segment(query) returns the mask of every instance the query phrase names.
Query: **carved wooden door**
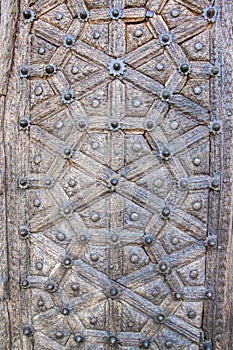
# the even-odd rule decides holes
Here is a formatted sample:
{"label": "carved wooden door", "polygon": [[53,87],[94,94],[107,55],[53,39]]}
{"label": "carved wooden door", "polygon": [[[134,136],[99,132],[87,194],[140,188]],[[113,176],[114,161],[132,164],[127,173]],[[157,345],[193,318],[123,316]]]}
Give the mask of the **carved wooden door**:
{"label": "carved wooden door", "polygon": [[222,335],[227,322],[223,323],[225,299],[229,296],[225,293],[230,211],[230,113],[231,103],[228,77],[221,69],[227,48],[229,38],[221,36],[227,25],[221,15],[222,8],[231,10],[230,1],[188,0],[48,0],[17,1],[2,2],[2,24],[6,26],[2,38],[7,38],[3,52],[2,80],[3,136],[3,165],[6,169],[6,188],[2,190],[2,201],[6,206],[3,229],[2,250],[2,312],[1,349],[51,350],[80,349],[92,350],[117,349],[131,350],[142,349],[164,350],[169,349],[232,349],[224,346]]}

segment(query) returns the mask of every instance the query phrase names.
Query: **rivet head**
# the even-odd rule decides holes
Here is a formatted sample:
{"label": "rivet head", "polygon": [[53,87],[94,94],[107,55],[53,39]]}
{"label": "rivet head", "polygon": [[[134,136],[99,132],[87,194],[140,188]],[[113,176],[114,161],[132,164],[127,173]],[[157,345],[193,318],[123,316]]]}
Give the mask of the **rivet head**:
{"label": "rivet head", "polygon": [[178,9],[172,9],[170,13],[171,13],[171,16],[175,18],[179,17],[180,13],[180,10]]}
{"label": "rivet head", "polygon": [[199,211],[202,207],[202,203],[198,201],[193,203],[193,208],[195,211]]}
{"label": "rivet head", "polygon": [[195,158],[193,159],[193,163],[195,166],[199,166],[201,163],[201,159],[199,158]]}
{"label": "rivet head", "polygon": [[175,237],[174,236],[171,240],[171,242],[173,245],[177,245],[179,242],[179,238]]}
{"label": "rivet head", "polygon": [[160,312],[157,316],[156,314],[155,320],[159,322],[159,323],[163,323],[164,322],[166,318],[165,314],[161,313]]}
{"label": "rivet head", "polygon": [[216,12],[214,11],[216,10],[212,7],[213,8],[209,8],[206,13],[207,17],[210,18],[210,19],[214,17]]}
{"label": "rivet head", "polygon": [[154,239],[153,236],[146,236],[144,240],[145,244],[150,245],[152,244]]}
{"label": "rivet head", "polygon": [[22,76],[28,76],[29,72],[29,68],[27,67],[22,67],[20,70]]}
{"label": "rivet head", "polygon": [[141,106],[141,101],[136,99],[135,98],[132,102],[133,107],[137,108]]}
{"label": "rivet head", "polygon": [[132,148],[134,152],[138,152],[142,149],[142,145],[139,143],[134,143],[132,147]]}
{"label": "rivet head", "polygon": [[59,21],[63,18],[63,14],[59,12],[57,12],[54,17],[55,17],[55,19]]}
{"label": "rivet head", "polygon": [[187,189],[189,185],[188,180],[184,179],[181,179],[180,181],[180,185],[182,189]]}
{"label": "rivet head", "polygon": [[108,343],[111,345],[116,345],[117,343],[117,338],[114,336],[110,336],[108,339]]}
{"label": "rivet head", "polygon": [[144,32],[140,29],[136,29],[134,32],[134,36],[138,38],[142,37],[143,33]]}
{"label": "rivet head", "polygon": [[20,188],[24,188],[24,189],[28,187],[28,182],[26,178],[21,178],[19,181],[19,186]]}
{"label": "rivet head", "polygon": [[72,260],[68,257],[63,260],[63,265],[66,267],[70,267],[72,264]]}
{"label": "rivet head", "polygon": [[97,40],[99,39],[101,35],[100,32],[96,31],[93,33],[93,38]]}
{"label": "rivet head", "polygon": [[203,44],[199,42],[197,42],[194,46],[194,47],[196,50],[197,51],[201,51],[203,48]]}
{"label": "rivet head", "polygon": [[96,221],[100,220],[100,215],[97,213],[93,213],[91,217],[91,220],[94,222],[98,222]]}
{"label": "rivet head", "polygon": [[111,185],[116,186],[119,182],[120,181],[116,178],[112,178],[110,182],[111,182]]}
{"label": "rivet head", "polygon": [[179,127],[179,123],[176,121],[172,121],[170,124],[171,129],[173,130],[177,130]]}
{"label": "rivet head", "polygon": [[212,248],[216,247],[217,243],[215,239],[211,238],[213,239],[209,239],[208,241],[208,245],[211,249]]}
{"label": "rivet head", "polygon": [[165,147],[162,151],[162,154],[163,158],[169,158],[171,154],[170,150],[169,150],[166,148]]}
{"label": "rivet head", "polygon": [[189,317],[187,318],[194,319],[195,319],[197,315],[197,313],[193,310],[191,310],[189,311],[187,316]]}
{"label": "rivet head", "polygon": [[49,75],[51,75],[55,73],[56,71],[56,67],[54,65],[50,64],[51,65],[47,65],[45,69],[46,73]]}
{"label": "rivet head", "polygon": [[37,270],[41,271],[43,268],[43,263],[41,262],[37,262],[35,266]]}
{"label": "rivet head", "polygon": [[30,336],[33,332],[31,327],[27,325],[23,326],[23,334],[26,336]]}
{"label": "rivet head", "polygon": [[74,188],[75,187],[77,183],[75,179],[71,179],[68,181],[68,185],[72,188]]}
{"label": "rivet head", "polygon": [[100,105],[100,101],[97,99],[93,99],[92,103],[92,107],[94,108],[98,108]]}
{"label": "rivet head", "polygon": [[74,45],[75,41],[75,38],[71,35],[67,34],[64,38],[63,40],[63,44],[66,48],[70,48]]}
{"label": "rivet head", "polygon": [[184,295],[180,292],[176,292],[174,295],[175,299],[177,300],[181,300],[183,296]]}
{"label": "rivet head", "polygon": [[50,282],[51,283],[48,283],[46,287],[47,291],[52,292],[56,291],[55,290],[55,286],[54,283]]}
{"label": "rivet head", "polygon": [[23,13],[24,18],[26,19],[30,19],[31,17],[31,11],[29,10],[24,10]]}
{"label": "rivet head", "polygon": [[97,253],[93,253],[90,255],[90,259],[94,262],[98,261],[99,259],[99,255]]}
{"label": "rivet head", "polygon": [[37,303],[38,308],[39,307],[43,307],[44,305],[44,301],[41,299],[39,299]]}
{"label": "rivet head", "polygon": [[114,129],[118,128],[119,124],[117,121],[112,121],[111,123],[111,127]]}
{"label": "rivet head", "polygon": [[41,163],[42,159],[41,155],[37,154],[39,155],[35,155],[34,158],[34,163],[37,165]]}
{"label": "rivet head", "polygon": [[78,122],[78,126],[80,129],[84,129],[87,125],[86,121],[84,120],[79,120]]}
{"label": "rivet head", "polygon": [[165,347],[168,348],[172,348],[173,345],[172,342],[168,341],[165,343]]}
{"label": "rivet head", "polygon": [[170,215],[170,208],[168,207],[164,207],[162,211],[162,216],[165,217],[169,217]]}
{"label": "rivet head", "polygon": [[43,87],[39,85],[35,87],[34,92],[36,96],[41,96],[43,92]]}
{"label": "rivet head", "polygon": [[202,88],[199,86],[195,86],[193,89],[193,90],[196,95],[200,95],[202,92]]}
{"label": "rivet head", "polygon": [[90,317],[90,324],[92,325],[96,325],[98,321],[98,318],[94,316]]}
{"label": "rivet head", "polygon": [[147,340],[143,340],[141,344],[141,346],[143,349],[147,349],[150,348],[150,340],[146,339]]}
{"label": "rivet head", "polygon": [[206,294],[205,294],[208,299],[212,299],[213,295],[214,294],[210,291],[207,291]]}
{"label": "rivet head", "polygon": [[212,69],[212,73],[213,75],[217,75],[219,72],[219,68],[217,67],[213,67]]}
{"label": "rivet head", "polygon": [[91,148],[94,150],[97,150],[98,149],[100,145],[99,142],[95,141],[94,140],[91,144]]}
{"label": "rivet head", "polygon": [[184,63],[180,65],[180,69],[179,67],[181,73],[186,74],[190,71],[190,67],[188,63]]}
{"label": "rivet head", "polygon": [[[87,242],[88,238],[87,239],[87,235],[83,234],[82,233],[79,237],[80,241],[84,243]],[[96,221],[94,220],[92,219],[92,221]],[[98,219],[97,222],[99,219],[98,217]]]}
{"label": "rivet head", "polygon": [[65,158],[68,159],[72,157],[73,153],[73,149],[69,148],[65,148],[63,152]]}
{"label": "rivet head", "polygon": [[67,316],[70,312],[68,308],[63,308],[62,310],[62,314],[65,316]]}
{"label": "rivet head", "polygon": [[79,287],[80,288],[78,284],[77,283],[73,283],[71,286],[71,289],[75,292],[79,291]]}
{"label": "rivet head", "polygon": [[219,122],[213,122],[212,127],[213,131],[218,132],[221,128],[221,126]]}
{"label": "rivet head", "polygon": [[130,216],[130,220],[133,221],[138,221],[139,217],[139,214],[135,212],[133,212]]}
{"label": "rivet head", "polygon": [[198,278],[199,274],[198,270],[193,270],[191,271],[190,271],[189,275],[191,279],[195,280],[196,279]]}
{"label": "rivet head", "polygon": [[88,12],[85,10],[81,10],[83,11],[80,11],[78,15],[79,19],[83,20],[87,20],[89,16]]}
{"label": "rivet head", "polygon": [[220,181],[217,179],[213,179],[211,182],[211,184],[212,188],[217,189],[220,185]]}
{"label": "rivet head", "polygon": [[112,234],[111,237],[111,241],[115,243],[118,241],[119,237],[117,234]]}
{"label": "rivet head", "polygon": [[116,8],[114,8],[110,10],[110,17],[113,19],[119,19],[121,17],[121,13],[120,9]]}
{"label": "rivet head", "polygon": [[55,337],[58,339],[62,339],[64,336],[64,332],[60,331],[58,331],[55,333]]}
{"label": "rivet head", "polygon": [[72,66],[71,71],[72,74],[75,75],[79,73],[80,71],[79,67],[75,66]]}
{"label": "rivet head", "polygon": [[115,62],[113,65],[113,68],[117,71],[119,71],[121,68],[121,64],[119,62]]}
{"label": "rivet head", "polygon": [[67,92],[64,96],[64,99],[67,101],[71,100],[72,96],[72,94],[68,93]]}
{"label": "rivet head", "polygon": [[27,288],[29,285],[29,283],[27,279],[23,280],[22,280],[20,284],[21,284],[22,288]]}
{"label": "rivet head", "polygon": [[171,99],[171,93],[170,95],[169,91],[165,90],[162,92],[162,98],[166,101],[170,99]]}
{"label": "rivet head", "polygon": [[135,264],[139,262],[139,256],[135,254],[132,254],[130,258],[131,263]]}
{"label": "rivet head", "polygon": [[76,335],[74,338],[75,342],[79,344],[80,343],[84,341],[84,340],[83,336],[79,335]]}
{"label": "rivet head", "polygon": [[57,239],[62,242],[63,241],[65,241],[66,237],[66,235],[65,234],[61,232],[57,232],[56,235],[56,239]]}
{"label": "rivet head", "polygon": [[161,36],[161,40],[162,44],[166,45],[170,43],[171,38],[169,34],[164,34]]}
{"label": "rivet head", "polygon": [[146,123],[146,127],[148,130],[152,130],[154,128],[155,124],[153,120],[148,120]]}
{"label": "rivet head", "polygon": [[163,71],[164,69],[164,64],[160,63],[159,62],[156,66],[156,69],[159,71]]}
{"label": "rivet head", "polygon": [[22,228],[20,228],[19,233],[22,238],[26,238],[29,234],[29,232],[28,228],[24,227]]}
{"label": "rivet head", "polygon": [[20,118],[19,123],[19,125],[23,128],[25,128],[29,126],[29,120],[25,118]]}
{"label": "rivet head", "polygon": [[41,55],[45,54],[46,50],[44,47],[39,47],[38,50],[37,50],[40,55]]}
{"label": "rivet head", "polygon": [[158,265],[158,270],[159,268],[160,273],[165,274],[169,273],[170,272],[170,268],[169,264],[165,261],[160,261]]}
{"label": "rivet head", "polygon": [[114,287],[115,288],[111,288],[110,291],[110,295],[113,296],[113,297],[118,295],[118,289]]}

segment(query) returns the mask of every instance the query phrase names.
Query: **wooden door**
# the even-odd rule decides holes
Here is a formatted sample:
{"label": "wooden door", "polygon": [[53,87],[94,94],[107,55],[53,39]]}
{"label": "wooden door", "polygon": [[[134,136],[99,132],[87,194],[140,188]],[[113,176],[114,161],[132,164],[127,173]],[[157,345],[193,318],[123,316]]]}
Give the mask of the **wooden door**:
{"label": "wooden door", "polygon": [[1,59],[1,180],[2,225],[1,252],[1,349],[49,350],[82,349],[90,350],[117,349],[131,350],[142,349],[166,350],[231,349],[230,323],[232,318],[231,265],[231,163],[231,126],[232,104],[231,99],[232,47],[230,27],[231,1],[187,0],[53,0],[9,1],[1,0]]}

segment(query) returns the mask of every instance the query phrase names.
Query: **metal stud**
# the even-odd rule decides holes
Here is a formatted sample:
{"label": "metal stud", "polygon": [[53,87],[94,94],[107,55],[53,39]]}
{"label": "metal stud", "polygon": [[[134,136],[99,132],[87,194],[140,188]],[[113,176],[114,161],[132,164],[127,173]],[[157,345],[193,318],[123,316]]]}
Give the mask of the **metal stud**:
{"label": "metal stud", "polygon": [[60,339],[64,338],[64,332],[60,331],[58,331],[55,333],[55,337],[58,339]]}
{"label": "metal stud", "polygon": [[72,213],[72,206],[68,206],[70,205],[66,206],[63,208],[63,214],[68,215]]}
{"label": "metal stud", "polygon": [[47,291],[52,292],[56,291],[55,290],[55,284],[51,282],[47,284],[46,287]]}
{"label": "metal stud", "polygon": [[73,102],[74,96],[74,90],[72,89],[68,89],[61,91],[60,94],[62,102],[68,105],[69,104]]}
{"label": "metal stud", "polygon": [[168,218],[170,216],[170,212],[171,212],[169,207],[164,207],[162,211],[162,216],[166,218]]}
{"label": "metal stud", "polygon": [[133,107],[137,108],[141,106],[141,101],[140,101],[136,99],[135,98],[132,102]]}
{"label": "metal stud", "polygon": [[166,317],[164,313],[160,313],[155,316],[155,321],[160,322],[158,323],[163,323],[166,319]]}
{"label": "metal stud", "polygon": [[88,11],[84,10],[80,11],[78,14],[78,18],[82,21],[87,21],[89,19],[89,15]]}
{"label": "metal stud", "polygon": [[152,236],[146,236],[144,240],[144,241],[146,245],[151,245],[153,243],[154,237]]}
{"label": "metal stud", "polygon": [[108,339],[108,343],[113,346],[117,344],[117,338],[114,336],[110,336]]}
{"label": "metal stud", "polygon": [[30,327],[32,326],[26,325],[24,326],[23,327],[23,335],[28,336],[30,336],[33,332],[32,328]]}
{"label": "metal stud", "polygon": [[132,254],[130,258],[131,263],[135,264],[139,262],[139,256],[135,254]]}
{"label": "metal stud", "polygon": [[41,299],[39,299],[37,303],[38,308],[39,307],[43,307],[44,305],[44,301]]}
{"label": "metal stud", "polygon": [[130,220],[133,221],[138,221],[139,217],[139,214],[135,212],[133,212],[130,216]]}
{"label": "metal stud", "polygon": [[100,32],[96,31],[93,33],[93,37],[96,41],[97,40],[99,39],[101,35]]}
{"label": "metal stud", "polygon": [[188,180],[186,179],[181,179],[180,182],[180,187],[184,190],[186,190],[188,188],[189,184]]}
{"label": "metal stud", "polygon": [[41,96],[43,92],[43,87],[39,85],[35,87],[34,92],[36,96]]}
{"label": "metal stud", "polygon": [[34,156],[34,163],[37,165],[41,163],[42,159],[41,155],[38,154]]}
{"label": "metal stud", "polygon": [[184,295],[180,292],[176,292],[174,295],[175,299],[177,300],[181,300],[183,296]]}
{"label": "metal stud", "polygon": [[220,123],[216,121],[215,122],[214,121],[212,125],[212,129],[215,133],[216,132],[220,131],[221,127]]}
{"label": "metal stud", "polygon": [[90,255],[90,259],[94,262],[97,262],[99,259],[99,255],[95,253],[93,253]]}
{"label": "metal stud", "polygon": [[68,34],[63,38],[63,46],[67,47],[65,48],[70,48],[74,45],[75,41],[75,39],[72,35]]}
{"label": "metal stud", "polygon": [[118,20],[120,17],[121,19],[122,14],[121,10],[117,8],[112,8],[110,11],[110,15],[111,19]]}
{"label": "metal stud", "polygon": [[80,288],[78,284],[77,283],[73,283],[71,286],[71,288],[74,292],[78,292]]}
{"label": "metal stud", "polygon": [[198,201],[193,203],[193,208],[195,211],[199,211],[202,207],[202,203]]}
{"label": "metal stud", "polygon": [[143,340],[141,344],[141,348],[145,349],[149,349],[150,347],[150,343],[151,343],[149,339],[144,339],[146,340]]}
{"label": "metal stud", "polygon": [[72,188],[74,188],[75,187],[77,183],[75,179],[71,179],[68,181],[68,185]]}
{"label": "metal stud", "polygon": [[98,321],[98,318],[94,316],[90,317],[90,324],[92,325],[96,325]]}
{"label": "metal stud", "polygon": [[110,294],[113,298],[114,297],[118,295],[118,290],[115,286],[114,288],[111,288],[110,290]]}
{"label": "metal stud", "polygon": [[120,181],[116,178],[112,178],[110,182],[111,182],[111,185],[116,186],[119,182]]}
{"label": "metal stud", "polygon": [[189,274],[190,278],[194,280],[198,278],[199,274],[200,273],[196,270],[191,270]]}
{"label": "metal stud", "polygon": [[220,185],[220,181],[217,179],[212,179],[211,183],[211,187],[214,189],[218,189]]}
{"label": "metal stud", "polygon": [[112,234],[111,237],[111,241],[115,243],[118,241],[119,237],[117,234]]}
{"label": "metal stud", "polygon": [[147,10],[146,14],[146,18],[153,18],[154,16],[154,12],[149,10]]}
{"label": "metal stud", "polygon": [[194,46],[194,47],[196,50],[197,51],[201,51],[203,48],[203,44],[199,42],[197,42]]}
{"label": "metal stud", "polygon": [[199,86],[195,86],[193,89],[193,90],[196,95],[200,95],[202,92],[202,88]]}
{"label": "metal stud", "polygon": [[134,32],[134,36],[138,38],[142,37],[143,33],[142,29],[136,29]]}
{"label": "metal stud", "polygon": [[47,75],[52,75],[56,73],[57,69],[56,65],[52,64],[50,64],[46,66],[45,70]]}
{"label": "metal stud", "polygon": [[177,130],[179,127],[179,123],[176,121],[172,121],[170,125],[171,129],[173,130]]}
{"label": "metal stud", "polygon": [[39,47],[38,49],[38,53],[41,55],[45,54],[46,50],[44,47]]}
{"label": "metal stud", "polygon": [[35,18],[35,12],[29,9],[27,9],[23,11],[23,17],[25,21],[26,22],[33,22],[33,21]]}
{"label": "metal stud", "polygon": [[134,143],[132,147],[133,151],[135,152],[139,152],[142,148],[141,144],[139,143]]}
{"label": "metal stud", "polygon": [[170,268],[169,264],[165,261],[160,261],[158,265],[159,272],[163,274],[166,274],[170,272]]}
{"label": "metal stud", "polygon": [[76,335],[74,338],[75,342],[78,343],[78,344],[83,342],[84,340],[83,336],[80,335]]}
{"label": "metal stud", "polygon": [[155,126],[155,124],[153,120],[148,120],[146,123],[146,127],[148,130],[152,130]]}
{"label": "metal stud", "polygon": [[21,119],[20,117],[19,124],[22,128],[27,128],[29,125],[29,120],[27,118],[23,117]]}
{"label": "metal stud", "polygon": [[20,282],[21,287],[25,289],[25,288],[29,287],[29,283],[27,279],[25,279]]}
{"label": "metal stud", "polygon": [[71,267],[72,265],[72,260],[68,257],[66,257],[63,261],[63,266],[67,267]]}
{"label": "metal stud", "polygon": [[119,123],[116,121],[112,121],[111,124],[111,128],[113,129],[117,129],[119,127]]}
{"label": "metal stud", "polygon": [[169,158],[171,154],[170,150],[169,150],[166,148],[165,147],[162,151],[162,154],[163,158],[167,159],[168,158]]}
{"label": "metal stud", "polygon": [[65,234],[61,232],[57,232],[56,235],[56,239],[57,239],[62,242],[63,241],[66,239],[66,235]]}
{"label": "metal stud", "polygon": [[41,271],[43,268],[43,263],[41,262],[37,262],[35,266],[37,270]]}
{"label": "metal stud", "polygon": [[[83,234],[82,233],[79,237],[80,241],[84,243],[86,242],[88,238],[87,239],[87,235]],[[92,220],[94,221],[93,218]]]}
{"label": "metal stud", "polygon": [[165,90],[162,92],[162,99],[167,102],[167,101],[171,99],[172,96],[171,95],[169,91]]}
{"label": "metal stud", "polygon": [[209,239],[208,242],[208,246],[211,248],[215,248],[217,244],[216,240],[212,238],[213,239]]}
{"label": "metal stud", "polygon": [[178,9],[172,9],[174,10],[170,10],[172,11],[170,12],[172,17],[176,18],[179,17],[180,13],[180,10]]}
{"label": "metal stud", "polygon": [[99,107],[100,103],[101,102],[97,99],[93,99],[92,103],[92,107],[96,108]]}
{"label": "metal stud", "polygon": [[206,13],[208,18],[210,18],[210,19],[214,17],[215,15],[215,9],[212,7],[208,9]]}
{"label": "metal stud", "polygon": [[213,293],[211,291],[207,291],[205,295],[206,295],[206,298],[211,299],[213,298]]}
{"label": "metal stud", "polygon": [[156,69],[159,71],[163,71],[164,69],[164,64],[160,63],[159,62],[156,66]]}
{"label": "metal stud", "polygon": [[180,65],[179,70],[182,74],[186,75],[187,74],[190,72],[190,67],[189,63],[184,63]]}
{"label": "metal stud", "polygon": [[195,158],[193,159],[193,163],[195,166],[199,166],[201,163],[201,159],[199,158]]}
{"label": "metal stud", "polygon": [[219,68],[217,67],[213,67],[211,71],[213,75],[218,75],[219,73]]}
{"label": "metal stud", "polygon": [[118,76],[123,75],[126,70],[126,65],[125,67],[124,61],[118,58],[114,59],[111,59],[108,64],[108,67],[109,73],[115,77]]}
{"label": "metal stud", "polygon": [[168,341],[165,343],[165,347],[170,349],[170,347],[171,349],[173,345],[172,342]]}
{"label": "metal stud", "polygon": [[71,71],[72,74],[75,75],[79,73],[80,71],[79,67],[77,66],[72,66]]}
{"label": "metal stud", "polygon": [[91,147],[93,150],[97,150],[98,149],[100,145],[99,142],[94,141],[94,142],[91,143]]}
{"label": "metal stud", "polygon": [[172,39],[170,34],[169,33],[165,33],[161,35],[160,38],[160,42],[163,46],[168,45],[171,43]]}
{"label": "metal stud", "polygon": [[63,19],[63,14],[58,12],[58,13],[55,14],[55,19],[59,21],[62,19]]}
{"label": "metal stud", "polygon": [[193,310],[191,310],[189,311],[187,316],[189,317],[187,318],[194,319],[195,319],[197,315],[197,313]]}
{"label": "metal stud", "polygon": [[63,310],[61,311],[64,316],[65,316],[69,315],[70,311],[69,309],[65,307],[66,308],[61,309]]}
{"label": "metal stud", "polygon": [[23,227],[19,229],[19,233],[21,237],[21,238],[25,238],[28,237],[29,233],[29,231],[27,227]]}
{"label": "metal stud", "polygon": [[177,245],[179,242],[179,238],[175,237],[174,236],[171,240],[172,245]]}
{"label": "metal stud", "polygon": [[91,216],[91,220],[94,222],[96,222],[100,220],[100,215],[97,213],[93,213]]}
{"label": "metal stud", "polygon": [[26,178],[21,178],[19,181],[19,187],[23,189],[29,188],[28,187],[28,182]]}
{"label": "metal stud", "polygon": [[84,120],[82,119],[78,121],[78,124],[77,124],[80,129],[82,129],[86,128],[87,124],[88,123]]}
{"label": "metal stud", "polygon": [[30,68],[26,66],[24,66],[20,68],[20,77],[22,78],[26,78],[30,76]]}

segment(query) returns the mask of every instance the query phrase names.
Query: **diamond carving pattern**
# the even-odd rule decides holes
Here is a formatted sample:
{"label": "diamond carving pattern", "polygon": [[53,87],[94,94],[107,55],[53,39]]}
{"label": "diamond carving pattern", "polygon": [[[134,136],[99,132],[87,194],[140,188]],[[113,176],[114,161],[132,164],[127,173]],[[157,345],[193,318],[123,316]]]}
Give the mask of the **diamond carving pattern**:
{"label": "diamond carving pattern", "polygon": [[[91,349],[99,350],[117,348],[127,350],[146,348],[157,350],[172,348],[198,350],[200,345],[203,303],[210,293],[205,286],[205,260],[207,240],[207,214],[209,191],[219,189],[212,186],[209,168],[211,93],[211,83],[218,73],[210,58],[209,47],[210,32],[216,18],[208,15],[209,1],[135,1],[131,0],[89,1],[45,1],[34,1],[31,6],[36,18],[24,24],[30,26],[30,55],[21,67],[29,67],[29,75],[21,78],[23,84],[29,81],[31,94],[30,105],[30,171],[26,174],[27,188],[23,189],[28,195],[29,214],[28,227],[30,233],[24,244],[30,244],[30,269],[21,271],[21,279],[27,279],[29,284],[22,292],[31,296],[32,306],[27,322],[32,326],[35,349]],[[48,65],[56,68],[48,73]]]}

